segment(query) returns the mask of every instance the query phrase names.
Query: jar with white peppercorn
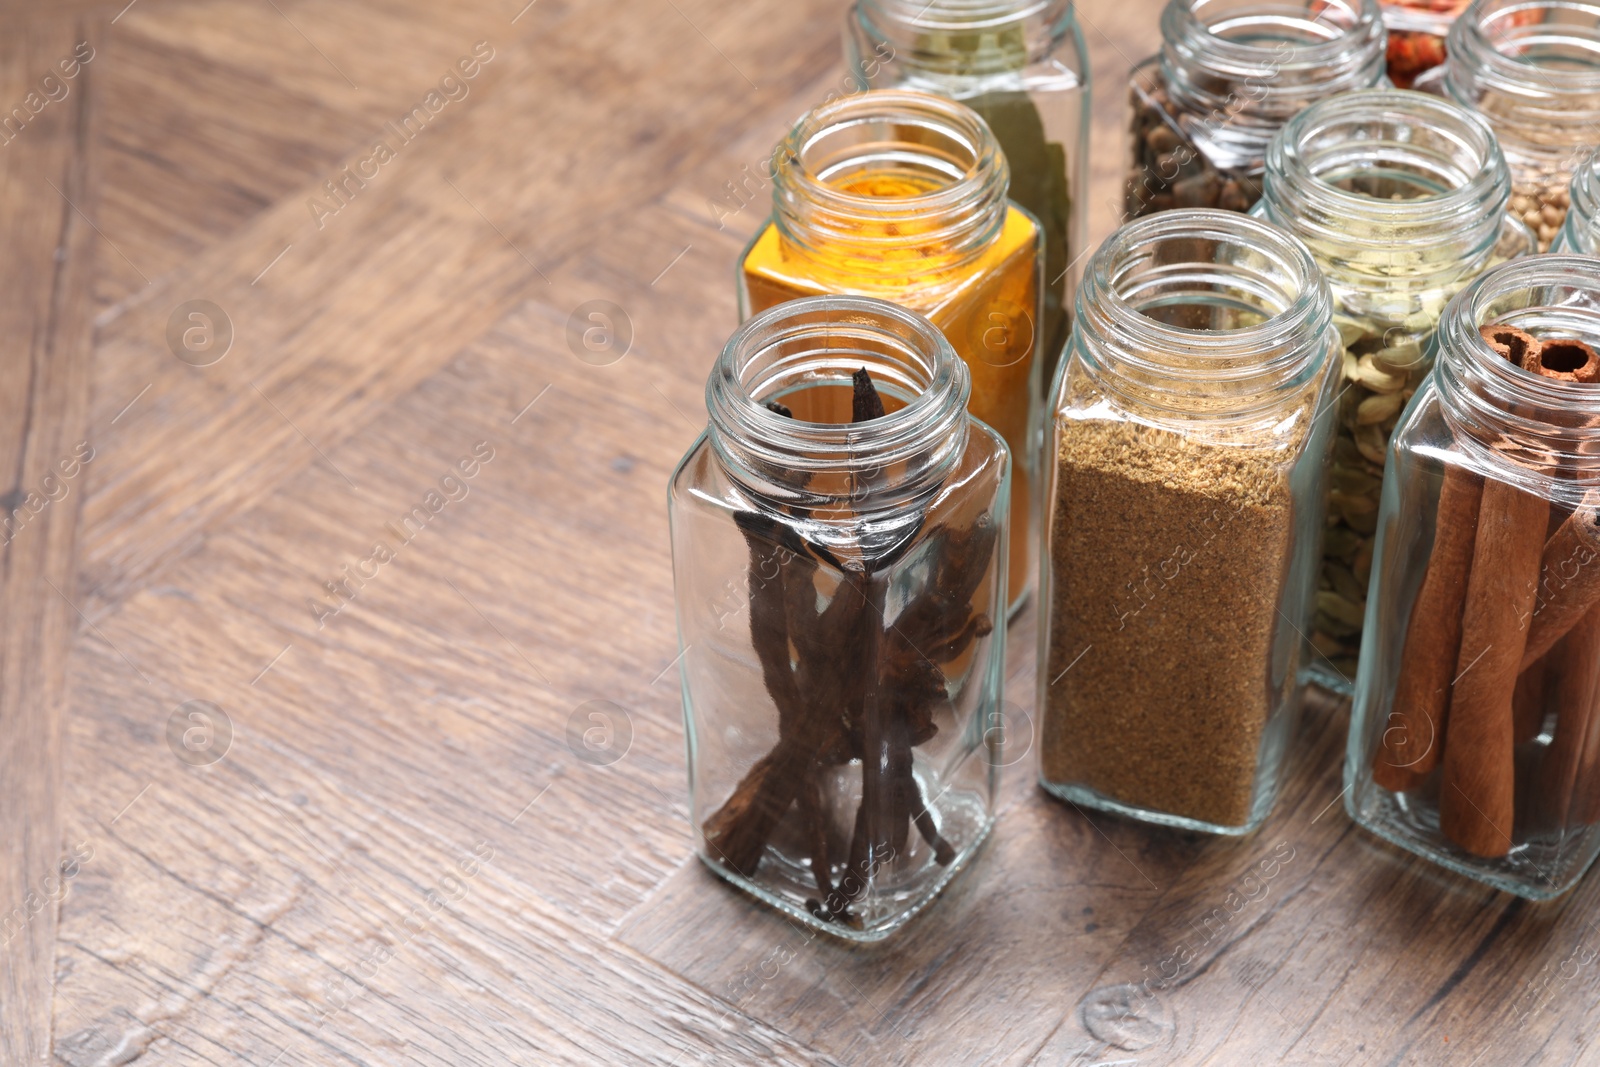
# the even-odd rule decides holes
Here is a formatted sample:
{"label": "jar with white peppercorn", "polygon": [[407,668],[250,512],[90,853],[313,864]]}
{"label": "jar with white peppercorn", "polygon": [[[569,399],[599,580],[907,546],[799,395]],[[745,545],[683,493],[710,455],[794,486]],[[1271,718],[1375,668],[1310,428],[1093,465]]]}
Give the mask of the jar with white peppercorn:
{"label": "jar with white peppercorn", "polygon": [[1426,88],[1435,74],[1444,94],[1484,115],[1494,131],[1512,171],[1514,190],[1511,207],[1536,233],[1541,251],[1547,250],[1559,232],[1569,204],[1569,185],[1574,170],[1600,137],[1600,3],[1595,0],[1479,0],[1451,26],[1446,64],[1418,81],[1417,88]]}
{"label": "jar with white peppercorn", "polygon": [[1432,365],[1429,343],[1449,299],[1492,265],[1532,252],[1533,234],[1506,211],[1512,198],[1511,173],[1486,121],[1452,101],[1412,91],[1372,90],[1339,96],[1311,106],[1290,121],[1268,149],[1260,214],[1291,232],[1309,248],[1333,293],[1335,322],[1344,344],[1328,516],[1313,632],[1312,679],[1336,691],[1349,692],[1357,669],[1388,440],[1405,406]]}
{"label": "jar with white peppercorn", "polygon": [[1569,210],[1562,229],[1553,246],[1554,251],[1577,252],[1593,255],[1600,254],[1600,150],[1596,150],[1574,173],[1569,192]]}
{"label": "jar with white peppercorn", "polygon": [[1161,16],[1162,51],[1137,65],[1130,74],[1131,157],[1123,201],[1127,218],[1179,207],[1208,207],[1247,212],[1259,197],[1265,147],[1285,122],[1307,105],[1338,93],[1385,84],[1385,28],[1376,0],[1169,0]]}

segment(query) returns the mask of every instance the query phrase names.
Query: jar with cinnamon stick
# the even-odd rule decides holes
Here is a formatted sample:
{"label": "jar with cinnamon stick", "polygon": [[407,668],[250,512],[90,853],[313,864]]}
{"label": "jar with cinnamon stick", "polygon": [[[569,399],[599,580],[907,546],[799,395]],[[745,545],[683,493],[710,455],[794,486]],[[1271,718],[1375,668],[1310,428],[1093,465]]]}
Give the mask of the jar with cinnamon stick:
{"label": "jar with cinnamon stick", "polygon": [[1211,210],[1164,212],[1123,226],[1095,253],[1076,297],[1074,333],[1056,391],[1048,448],[1053,462],[1041,599],[1045,607],[1040,650],[1041,780],[1045,789],[1070,801],[1169,825],[1221,833],[1245,833],[1258,825],[1270,809],[1303,689],[1300,677],[1320,555],[1340,348],[1328,290],[1305,247],[1281,229],[1247,215]]}
{"label": "jar with cinnamon stick", "polygon": [[1259,199],[1266,146],[1287,120],[1310,104],[1342,92],[1384,85],[1386,34],[1376,0],[1168,0],[1161,16],[1162,51],[1136,65],[1129,77],[1131,158],[1124,189],[1125,218],[1173,209],[1206,207],[1245,212]]}
{"label": "jar with cinnamon stick", "polygon": [[1380,516],[1372,595],[1351,724],[1345,773],[1348,811],[1364,827],[1406,849],[1505,890],[1538,900],[1570,889],[1600,851],[1600,421],[1600,260],[1543,254],[1506,264],[1482,276],[1450,303],[1435,338],[1436,365],[1394,433]]}
{"label": "jar with cinnamon stick", "polygon": [[1457,103],[1418,92],[1367,89],[1318,102],[1291,119],[1268,149],[1265,189],[1258,211],[1305,242],[1329,284],[1335,304],[1334,318],[1344,343],[1329,513],[1311,642],[1310,676],[1329,689],[1348,695],[1356,676],[1388,438],[1429,368],[1428,345],[1448,300],[1490,266],[1533,251],[1533,234],[1507,211],[1512,192],[1510,171],[1486,121]]}
{"label": "jar with cinnamon stick", "polygon": [[1014,457],[1009,583],[1010,604],[1020,607],[1034,576],[1032,537],[1040,383],[1042,231],[1035,218],[1008,200],[1009,167],[993,131],[975,111],[951,99],[907,90],[872,90],[824,104],[803,117],[779,148],[773,171],[773,216],[744,250],[739,277],[741,317],[799,297],[835,293],[883,298],[917,311],[938,325],[971,373],[970,412],[1002,435]]}
{"label": "jar with cinnamon stick", "polygon": [[1561,231],[1553,245],[1551,250],[1582,253],[1591,255],[1600,254],[1600,149],[1596,149],[1575,171],[1570,186],[1569,199],[1570,207]]}
{"label": "jar with cinnamon stick", "polygon": [[669,502],[692,814],[701,857],[714,872],[805,924],[857,941],[881,940],[927,904],[972,855],[993,821],[1003,668],[1010,456],[1002,438],[967,413],[970,373],[938,329],[919,315],[875,298],[829,297],[791,301],[748,320],[726,344],[706,386],[709,426],[672,475]]}
{"label": "jar with cinnamon stick", "polygon": [[1540,252],[1548,249],[1560,230],[1569,205],[1568,187],[1575,169],[1593,148],[1600,125],[1600,4],[1592,0],[1478,0],[1453,23],[1447,40],[1448,60],[1416,81],[1416,88],[1439,92],[1483,114],[1493,129],[1512,170],[1514,187],[1512,208],[1537,234]]}

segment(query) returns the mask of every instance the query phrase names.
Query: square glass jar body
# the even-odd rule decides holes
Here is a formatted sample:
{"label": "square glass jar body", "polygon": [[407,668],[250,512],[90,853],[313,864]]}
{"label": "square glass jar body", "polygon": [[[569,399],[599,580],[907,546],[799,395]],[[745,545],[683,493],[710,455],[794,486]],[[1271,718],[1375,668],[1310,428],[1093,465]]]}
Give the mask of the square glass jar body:
{"label": "square glass jar body", "polygon": [[[1468,811],[1481,811],[1503,836],[1504,855],[1481,856],[1451,838],[1445,796],[1458,788],[1443,755],[1463,737],[1452,735],[1448,704],[1442,718],[1401,712],[1404,667],[1420,654],[1416,642],[1443,623],[1423,592],[1434,557],[1447,554],[1448,530],[1460,530],[1462,514],[1477,511],[1487,491],[1517,497],[1508,469],[1465,449],[1444,415],[1438,388],[1432,378],[1423,387],[1394,436],[1384,481],[1373,575],[1345,762],[1346,808],[1357,824],[1400,847],[1502,890],[1535,900],[1551,899],[1571,889],[1600,853],[1600,766],[1595,766],[1594,694],[1582,680],[1593,675],[1600,633],[1577,627],[1541,661],[1549,666],[1536,690],[1519,686],[1500,739],[1511,778],[1498,793],[1507,816],[1481,798],[1453,801]],[[1568,497],[1533,503],[1537,518],[1555,529],[1581,500],[1576,491]],[[1559,571],[1541,576],[1532,608],[1557,595],[1572,575]],[[1447,689],[1455,693],[1463,674],[1458,652],[1442,669]],[[1599,563],[1591,553],[1571,559],[1572,571]],[[1483,659],[1469,655],[1468,670],[1489,669],[1491,648]],[[1512,565],[1501,556],[1494,569]]]}
{"label": "square glass jar body", "polygon": [[[969,862],[992,825],[998,776],[1006,598],[1009,453],[998,434],[973,421],[956,470],[934,490],[861,528],[901,525],[915,531],[889,553],[893,560],[866,576],[848,563],[854,548],[836,523],[771,506],[732,478],[708,436],[700,437],[673,474],[669,502],[692,813],[701,858],[713,872],[810,927],[853,941],[879,941],[909,921]],[[870,791],[889,828],[887,851],[863,856],[860,843]],[[861,753],[874,744],[887,753],[886,774],[867,767]],[[779,397],[802,419],[808,412],[791,398]]]}
{"label": "square glass jar body", "polygon": [[1040,338],[1043,235],[1032,215],[1012,204],[998,234],[978,256],[962,266],[929,274],[919,269],[919,250],[912,241],[892,255],[876,257],[806,253],[786,239],[774,221],[761,228],[740,259],[739,296],[741,321],[781,303],[803,297],[834,294],[879,297],[918,312],[938,326],[971,373],[972,388],[968,412],[999,433],[1011,451],[1013,484],[1010,498],[1008,603],[1013,611],[1025,601],[1036,572],[1035,515],[1040,396]]}
{"label": "square glass jar body", "polygon": [[1057,399],[1047,453],[1056,460],[1049,477],[1041,600],[1050,610],[1040,649],[1041,785],[1066,800],[1163,825],[1223,834],[1254,831],[1271,811],[1303,695],[1302,670],[1322,544],[1334,391],[1333,359],[1323,360],[1273,435],[1245,434],[1230,442],[1214,429],[1192,437],[1121,406],[1087,374],[1076,333]]}

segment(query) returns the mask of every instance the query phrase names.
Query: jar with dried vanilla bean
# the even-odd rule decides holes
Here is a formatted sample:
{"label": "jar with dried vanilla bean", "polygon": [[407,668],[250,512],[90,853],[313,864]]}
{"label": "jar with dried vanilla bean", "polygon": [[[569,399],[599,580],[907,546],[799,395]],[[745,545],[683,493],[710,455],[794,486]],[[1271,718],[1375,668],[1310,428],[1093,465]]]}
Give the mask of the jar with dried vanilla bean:
{"label": "jar with dried vanilla bean", "polygon": [[1287,120],[1309,104],[1338,93],[1384,84],[1385,29],[1376,0],[1169,0],[1161,15],[1161,53],[1138,64],[1130,75],[1131,157],[1124,195],[1126,218],[1180,207],[1211,207],[1245,212],[1259,199],[1265,146]]}
{"label": "jar with dried vanilla bean", "polygon": [[700,856],[712,871],[804,924],[859,942],[883,939],[923,908],[971,857],[992,825],[998,768],[996,724],[1004,672],[1010,455],[997,433],[967,414],[971,375],[937,327],[916,313],[877,299],[836,296],[794,300],[753,316],[727,342],[706,386],[709,425],[677,467],[669,487],[669,508],[692,813]]}
{"label": "jar with dried vanilla bean", "polygon": [[1124,225],[1096,252],[1076,296],[1074,332],[1053,403],[1040,658],[1041,783],[1062,798],[1158,823],[1221,833],[1243,833],[1257,826],[1270,809],[1303,689],[1301,670],[1319,559],[1339,348],[1328,290],[1305,248],[1285,231],[1247,215],[1212,210],[1172,211]]}
{"label": "jar with dried vanilla bean", "polygon": [[1514,176],[1512,209],[1537,234],[1540,252],[1548,249],[1561,229],[1569,204],[1569,185],[1574,171],[1600,136],[1600,3],[1595,0],[1479,0],[1453,24],[1447,42],[1448,60],[1416,82],[1418,88],[1435,88],[1456,101],[1481,112],[1494,131]]}
{"label": "jar with dried vanilla bean", "polygon": [[1371,90],[1320,101],[1291,120],[1269,148],[1261,214],[1303,240],[1333,291],[1334,319],[1344,346],[1328,519],[1309,667],[1316,682],[1348,694],[1356,674],[1388,438],[1431,365],[1429,343],[1449,299],[1492,265],[1532,252],[1533,236],[1524,225],[1506,213],[1512,195],[1510,171],[1489,127],[1481,117],[1451,101],[1413,91]]}

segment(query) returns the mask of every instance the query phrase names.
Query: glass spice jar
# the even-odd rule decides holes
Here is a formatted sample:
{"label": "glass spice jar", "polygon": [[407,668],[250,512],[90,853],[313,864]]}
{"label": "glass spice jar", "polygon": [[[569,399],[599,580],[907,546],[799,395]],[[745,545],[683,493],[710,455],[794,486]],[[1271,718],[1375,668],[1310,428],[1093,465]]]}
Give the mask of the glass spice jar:
{"label": "glass spice jar", "polygon": [[1548,249],[1560,230],[1569,204],[1569,185],[1575,168],[1587,155],[1600,135],[1600,4],[1589,0],[1479,0],[1450,28],[1447,63],[1418,82],[1416,87],[1434,89],[1483,114],[1495,133],[1513,173],[1513,209],[1537,234],[1540,252]]}
{"label": "glass spice jar", "polygon": [[1561,230],[1552,246],[1553,250],[1591,254],[1600,254],[1600,149],[1596,149],[1575,171],[1569,189],[1569,210]]}
{"label": "glass spice jar", "polygon": [[707,383],[709,426],[673,472],[669,503],[691,798],[701,857],[714,872],[804,923],[859,942],[881,939],[911,919],[968,860],[992,824],[999,762],[993,749],[1003,678],[1009,453],[999,435],[967,415],[971,375],[935,326],[914,313],[876,299],[825,297],[793,301],[750,318],[728,341]]}
{"label": "glass spice jar", "polygon": [[1097,251],[1076,296],[1074,333],[1053,403],[1040,655],[1041,781],[1045,789],[1068,800],[1171,826],[1237,835],[1257,827],[1271,807],[1303,688],[1299,678],[1319,562],[1339,349],[1328,289],[1303,245],[1278,228],[1250,216],[1213,210],[1179,210],[1126,224]]}
{"label": "glass spice jar", "polygon": [[1283,124],[1306,105],[1337,93],[1377,86],[1384,80],[1385,29],[1376,0],[1169,0],[1161,15],[1162,50],[1136,66],[1130,75],[1131,161],[1126,180],[1124,210],[1130,218],[1179,207],[1213,207],[1243,212],[1258,200],[1266,146]]}
{"label": "glass spice jar", "polygon": [[1290,121],[1268,149],[1261,215],[1304,241],[1329,284],[1344,349],[1328,517],[1312,641],[1311,678],[1328,688],[1348,695],[1355,680],[1388,438],[1431,365],[1424,352],[1449,299],[1490,266],[1533,251],[1533,235],[1506,211],[1512,194],[1510,171],[1490,129],[1479,116],[1453,102],[1410,90],[1366,90],[1315,103]]}
{"label": "glass spice jar", "polygon": [[1069,0],[856,0],[848,12],[844,38],[847,64],[860,83],[870,88],[910,88],[956,99],[977,112],[993,131],[1009,163],[1009,197],[1029,212],[1040,225],[1044,238],[1043,324],[1041,330],[1041,381],[1047,385],[1065,344],[1080,248],[1086,237],[1086,191],[1088,187],[1089,69],[1085,44]]}
{"label": "glass spice jar", "polygon": [[1531,256],[1486,273],[1452,301],[1436,334],[1436,367],[1396,430],[1384,488],[1372,595],[1350,728],[1345,774],[1348,812],[1365,828],[1419,855],[1515,894],[1544,900],[1570,889],[1600,850],[1600,565],[1600,424],[1600,262],[1583,256]]}
{"label": "glass spice jar", "polygon": [[1040,385],[1036,355],[1039,342],[1041,231],[1033,217],[1007,200],[1008,166],[992,131],[978,114],[958,102],[915,91],[875,90],[827,103],[803,117],[778,150],[773,185],[774,217],[747,246],[740,263],[741,318],[797,297],[834,293],[879,297],[918,311],[939,326],[971,372],[971,413],[1002,434],[1014,457],[1009,584],[1010,604],[1020,606],[1034,577],[1032,540]]}

